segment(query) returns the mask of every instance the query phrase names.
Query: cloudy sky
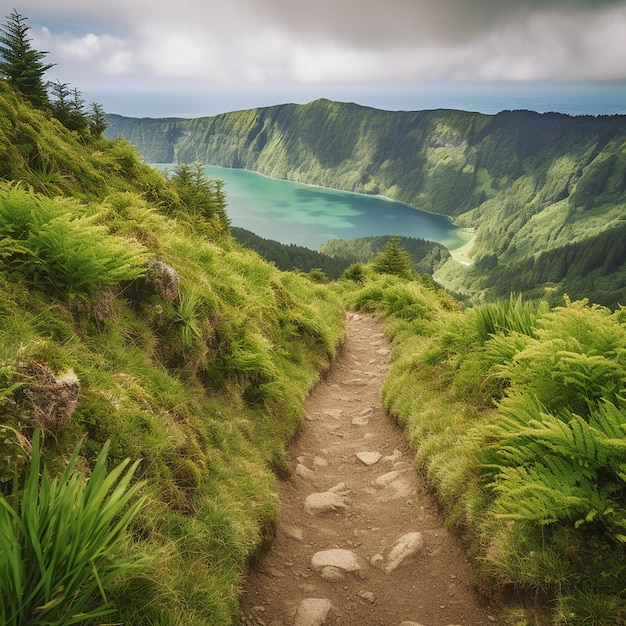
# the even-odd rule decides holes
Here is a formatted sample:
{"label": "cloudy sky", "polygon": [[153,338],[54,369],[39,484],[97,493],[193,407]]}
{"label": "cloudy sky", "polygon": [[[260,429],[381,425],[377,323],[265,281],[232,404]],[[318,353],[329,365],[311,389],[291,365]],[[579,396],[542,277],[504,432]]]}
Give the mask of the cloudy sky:
{"label": "cloudy sky", "polygon": [[626,112],[626,0],[220,0],[171,0],[167,2],[140,0],[24,0],[15,8],[28,19],[35,48],[50,52],[45,60],[58,64],[46,76],[78,88],[87,99],[101,102],[107,111],[128,115],[175,116],[212,115],[223,111],[286,102],[304,102],[319,97],[354,101],[383,108],[432,108],[439,105],[460,108],[531,108],[534,93],[544,108],[597,107],[591,113]]}

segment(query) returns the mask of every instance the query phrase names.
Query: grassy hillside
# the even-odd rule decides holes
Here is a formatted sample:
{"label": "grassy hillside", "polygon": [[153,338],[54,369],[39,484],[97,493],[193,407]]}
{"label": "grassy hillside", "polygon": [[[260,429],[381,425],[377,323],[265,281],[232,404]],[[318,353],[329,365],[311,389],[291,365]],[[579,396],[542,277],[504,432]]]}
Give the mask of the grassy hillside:
{"label": "grassy hillside", "polygon": [[403,427],[416,455],[416,462],[445,511],[447,522],[465,538],[477,586],[492,600],[499,598],[506,608],[498,620],[510,626],[549,624],[557,626],[620,626],[626,623],[626,357],[626,315],[583,301],[566,301],[556,308],[512,298],[463,310],[423,278],[406,281],[392,275],[379,275],[367,267],[357,281],[344,280],[336,285],[349,306],[383,316],[394,344],[392,367],[383,387],[383,403]]}
{"label": "grassy hillside", "polygon": [[[567,245],[594,246],[586,241],[610,232],[609,238],[618,238],[626,213],[626,116],[576,117],[552,113],[540,114],[527,111],[506,111],[494,116],[458,111],[387,112],[356,105],[320,100],[304,105],[286,105],[229,113],[209,118],[153,120],[108,116],[110,136],[123,135],[136,146],[148,162],[185,161],[251,169],[270,176],[360,192],[381,194],[427,210],[452,216],[457,223],[475,230],[476,236],[470,255],[479,271],[468,270],[451,261],[437,277],[456,291],[474,295],[477,299],[495,297],[494,282],[509,283],[509,290],[528,291],[527,265],[541,253],[552,252],[542,260],[556,266],[567,261]],[[623,299],[624,263],[612,268],[578,266],[578,273],[548,272],[561,276],[556,282],[539,279],[532,286],[532,292],[557,301],[566,292],[583,289],[590,298],[613,306]]]}
{"label": "grassy hillside", "polygon": [[[239,585],[248,560],[271,536],[276,506],[275,474],[282,472],[286,444],[300,427],[303,399],[333,356],[342,334],[344,310],[336,296],[302,276],[280,271],[234,241],[220,212],[206,216],[205,207],[183,182],[176,184],[141,163],[134,149],[123,140],[82,140],[28,105],[0,81],[0,282],[2,293],[0,309],[0,494],[18,509],[22,481],[39,456],[34,434],[42,432],[41,459],[52,477],[59,477],[73,450],[82,442],[73,476],[102,475],[94,468],[101,448],[108,441],[107,469],[128,458],[139,462],[134,478],[145,499],[125,538],[113,545],[113,552],[88,564],[88,576],[101,571],[106,597],[120,611],[110,618],[129,624],[231,624],[236,614]],[[63,547],[77,545],[80,528],[68,544],[53,541],[72,507],[66,508],[55,531],[56,515],[35,517],[32,488],[23,492],[27,529],[42,523],[41,546],[30,559],[18,546],[27,539],[16,525],[16,543],[0,545],[0,620],[8,624],[69,623],[68,605],[79,606],[77,598],[61,603],[61,573],[70,554]],[[118,579],[104,577],[118,557],[143,558],[142,567]],[[1,541],[8,541],[14,521],[0,505]],[[29,585],[40,578],[49,582],[28,598]],[[19,618],[9,618],[15,602],[24,601]],[[99,606],[98,587],[92,578],[95,595],[86,608]],[[46,564],[46,575],[35,572]]]}

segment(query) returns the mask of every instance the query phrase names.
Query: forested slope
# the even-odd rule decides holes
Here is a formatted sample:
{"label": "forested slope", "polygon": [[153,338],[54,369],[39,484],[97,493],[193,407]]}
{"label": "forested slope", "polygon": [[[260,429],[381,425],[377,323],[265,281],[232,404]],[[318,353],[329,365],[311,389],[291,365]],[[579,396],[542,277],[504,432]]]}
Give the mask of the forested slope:
{"label": "forested slope", "polygon": [[[451,265],[437,277],[458,291],[492,298],[493,268],[498,267],[512,278],[509,289],[523,291],[528,281],[516,281],[517,265],[551,249],[556,251],[613,229],[618,237],[626,215],[626,116],[574,117],[553,113],[540,114],[527,111],[505,111],[493,116],[469,112],[445,110],[409,112],[382,111],[357,105],[320,100],[304,105],[291,104],[194,119],[136,119],[108,116],[110,136],[125,135],[149,162],[193,161],[254,170],[271,176],[361,192],[381,194],[408,203],[419,208],[452,216],[456,222],[477,231],[471,258],[482,268],[480,274]],[[613,305],[621,298],[619,287],[625,283],[624,269],[609,270],[606,284],[596,285],[598,275],[566,273],[556,284],[547,285],[541,294],[555,298],[581,284],[593,300],[597,290],[602,301]]]}

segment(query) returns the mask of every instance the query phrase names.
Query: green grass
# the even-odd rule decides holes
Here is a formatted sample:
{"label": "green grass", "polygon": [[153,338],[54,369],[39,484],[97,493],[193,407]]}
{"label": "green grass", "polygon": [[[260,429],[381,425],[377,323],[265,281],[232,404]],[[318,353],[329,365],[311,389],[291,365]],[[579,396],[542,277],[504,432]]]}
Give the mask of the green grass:
{"label": "green grass", "polygon": [[[5,412],[0,423],[6,435],[0,453],[7,461],[3,481],[24,473],[24,452],[35,424],[28,398],[43,391],[24,373],[26,364],[44,363],[54,378],[71,368],[80,382],[80,398],[70,417],[56,417],[45,426],[50,433],[44,451],[52,476],[62,472],[64,454],[85,436],[84,463],[109,439],[109,462],[118,463],[126,458],[143,459],[137,476],[145,481],[146,505],[130,528],[142,550],[160,555],[140,573],[102,586],[126,623],[142,623],[140,607],[158,623],[230,624],[236,615],[239,590],[248,557],[266,542],[276,513],[275,471],[283,467],[287,444],[301,426],[303,398],[332,358],[342,335],[343,307],[331,290],[296,274],[284,274],[233,243],[213,244],[163,215],[153,214],[143,225],[153,234],[145,249],[162,257],[180,274],[180,296],[173,304],[159,298],[143,277],[80,297],[52,296],[45,284],[32,283],[19,266],[2,267],[7,295],[0,316],[0,369]],[[143,210],[141,201],[124,209],[130,218]]]}

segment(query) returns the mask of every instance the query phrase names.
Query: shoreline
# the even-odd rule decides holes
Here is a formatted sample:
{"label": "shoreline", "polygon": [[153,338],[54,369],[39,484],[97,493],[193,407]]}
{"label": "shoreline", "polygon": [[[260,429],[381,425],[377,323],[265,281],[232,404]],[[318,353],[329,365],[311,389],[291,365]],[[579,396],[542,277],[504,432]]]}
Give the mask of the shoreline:
{"label": "shoreline", "polygon": [[[384,195],[378,194],[370,194],[337,188],[327,187],[317,184],[305,182],[298,180],[279,178],[246,168],[238,168],[206,163],[201,163],[204,168],[209,167],[223,170],[242,171],[260,176],[269,180],[293,183],[316,189],[346,194],[358,197],[369,198],[373,198],[384,201],[401,205],[418,212],[432,216],[444,219],[453,227],[458,231],[458,238],[462,241],[459,245],[452,247],[441,242],[421,237],[413,237],[416,239],[421,239],[425,241],[432,241],[444,246],[451,253],[464,248],[474,240],[474,233],[471,233],[470,239],[466,239],[462,236],[469,234],[467,229],[455,224],[452,217],[444,214],[426,210],[415,206],[401,200],[394,199]],[[177,163],[150,163],[149,165],[165,172],[179,164]],[[381,233],[380,236],[390,236],[395,233]]]}

